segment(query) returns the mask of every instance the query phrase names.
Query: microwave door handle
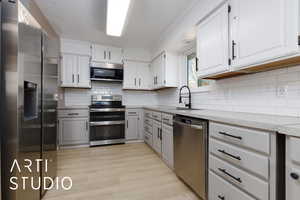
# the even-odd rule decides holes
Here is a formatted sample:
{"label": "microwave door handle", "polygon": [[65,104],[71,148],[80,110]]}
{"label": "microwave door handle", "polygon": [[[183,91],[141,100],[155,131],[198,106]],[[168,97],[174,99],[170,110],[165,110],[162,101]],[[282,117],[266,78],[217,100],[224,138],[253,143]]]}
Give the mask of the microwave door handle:
{"label": "microwave door handle", "polygon": [[106,60],[106,51],[104,51],[104,60]]}

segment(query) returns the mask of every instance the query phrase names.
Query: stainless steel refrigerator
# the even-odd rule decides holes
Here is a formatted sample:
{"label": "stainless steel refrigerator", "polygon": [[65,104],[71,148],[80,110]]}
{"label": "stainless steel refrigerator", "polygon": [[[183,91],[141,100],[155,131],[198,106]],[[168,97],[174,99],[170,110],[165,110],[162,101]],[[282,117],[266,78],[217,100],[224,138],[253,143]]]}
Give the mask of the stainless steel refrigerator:
{"label": "stainless steel refrigerator", "polygon": [[[56,177],[56,168],[57,120],[56,116],[57,100],[57,63],[59,48],[59,44],[58,39],[49,39],[42,29],[19,21],[19,17],[18,8],[20,1],[8,0],[2,0],[2,37],[3,41],[1,47],[2,51],[1,60],[2,58],[3,79],[0,81],[3,88],[1,92],[2,96],[1,103],[4,115],[3,120],[4,128],[0,131],[3,137],[2,154],[2,199],[9,200],[39,200],[44,195],[43,184],[40,189],[36,190],[31,187],[31,182],[27,180],[24,191],[22,187],[23,183],[20,177],[33,177],[33,186],[39,186],[39,179],[45,176]],[[17,190],[9,189],[12,185],[10,181],[10,177],[18,177],[17,182],[19,186]],[[9,172],[15,159],[20,163],[21,173],[14,167],[14,172]],[[27,164],[25,158],[32,161],[31,172],[23,165]],[[44,172],[45,164],[44,159],[49,159],[48,170],[47,174]],[[34,162],[38,159],[43,159],[43,162]],[[38,168],[42,170],[37,171]]]}

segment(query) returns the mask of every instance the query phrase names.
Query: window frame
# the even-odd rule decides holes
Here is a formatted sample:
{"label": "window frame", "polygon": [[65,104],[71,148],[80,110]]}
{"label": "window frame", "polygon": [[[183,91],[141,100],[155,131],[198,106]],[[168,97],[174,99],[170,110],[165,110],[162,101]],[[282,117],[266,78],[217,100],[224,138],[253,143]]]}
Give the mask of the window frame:
{"label": "window frame", "polygon": [[[188,68],[188,61],[187,57],[192,54],[195,53],[196,53],[196,57],[197,56],[196,49],[196,47],[194,47],[190,49],[185,51],[183,54],[184,64],[184,70],[185,68],[184,72],[186,81],[185,81],[187,86],[188,85],[189,85]],[[207,86],[201,86],[197,88],[190,88],[192,94],[193,93],[203,93],[210,92],[212,90],[214,83],[211,84]]]}

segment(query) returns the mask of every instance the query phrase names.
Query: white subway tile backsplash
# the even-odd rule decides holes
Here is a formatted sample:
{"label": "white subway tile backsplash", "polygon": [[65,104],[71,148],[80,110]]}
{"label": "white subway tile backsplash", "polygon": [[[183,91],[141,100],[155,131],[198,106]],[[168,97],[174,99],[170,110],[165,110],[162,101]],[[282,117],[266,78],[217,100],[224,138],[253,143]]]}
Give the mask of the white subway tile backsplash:
{"label": "white subway tile backsplash", "polygon": [[[194,108],[211,109],[218,110],[242,112],[246,112],[266,114],[286,115],[291,116],[300,116],[300,66],[296,66],[292,67],[286,68],[271,71],[230,78],[217,81],[210,92],[192,93],[192,104]],[[163,105],[173,105],[178,106],[178,90],[164,90],[157,93],[158,104]],[[277,91],[278,87],[286,87],[286,93],[282,96],[277,96]]]}

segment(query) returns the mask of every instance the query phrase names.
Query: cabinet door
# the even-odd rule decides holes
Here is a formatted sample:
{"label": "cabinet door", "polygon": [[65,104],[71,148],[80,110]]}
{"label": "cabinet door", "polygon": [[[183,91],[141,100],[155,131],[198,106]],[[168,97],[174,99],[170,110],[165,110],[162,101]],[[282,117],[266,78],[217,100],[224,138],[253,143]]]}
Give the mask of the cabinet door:
{"label": "cabinet door", "polygon": [[90,65],[89,67],[90,57],[88,56],[78,56],[78,63],[77,78],[78,82],[77,86],[80,87],[89,88],[91,87],[90,74]]}
{"label": "cabinet door", "polygon": [[165,162],[166,162],[169,167],[173,168],[174,159],[173,158],[173,128],[172,126],[164,125],[163,123],[162,128],[162,157]]}
{"label": "cabinet door", "polygon": [[122,64],[123,62],[123,52],[121,48],[110,47],[107,49],[108,59],[110,63],[113,63]]}
{"label": "cabinet door", "polygon": [[76,87],[77,85],[77,75],[76,77],[77,71],[77,62],[78,64],[77,56],[75,55],[68,54],[64,54],[62,55],[61,64],[61,87]]}
{"label": "cabinet door", "polygon": [[127,61],[126,61],[124,65],[124,75],[123,88],[128,89],[137,89],[137,69],[136,64],[135,62]]}
{"label": "cabinet door", "polygon": [[149,64],[147,63],[138,63],[137,66],[136,70],[137,72],[137,84],[139,89],[150,89],[150,83],[151,79],[150,72]]}
{"label": "cabinet door", "polygon": [[67,118],[63,119],[59,119],[59,128],[60,142],[59,140],[60,145],[68,145],[83,144],[87,144],[89,141],[89,128],[88,119],[86,118]]}
{"label": "cabinet door", "polygon": [[153,147],[156,152],[161,155],[162,147],[161,138],[160,140],[161,132],[161,122],[153,121],[153,134],[152,132],[153,138]]}
{"label": "cabinet door", "polygon": [[108,60],[108,56],[107,47],[101,45],[97,45],[93,44],[92,47],[92,62],[107,62]]}
{"label": "cabinet door", "polygon": [[157,62],[157,69],[156,67],[157,73],[157,87],[160,88],[164,86],[165,80],[165,54],[163,54],[159,56]]}
{"label": "cabinet door", "polygon": [[139,136],[139,116],[137,115],[127,115],[126,118],[127,116],[126,123],[126,140],[137,140]]}
{"label": "cabinet door", "polygon": [[199,76],[202,77],[213,74],[221,73],[229,70],[229,65],[228,61],[229,57],[228,44],[228,39],[229,35],[228,33],[229,29],[228,12],[228,4],[226,3],[210,16],[197,26],[197,52]]}
{"label": "cabinet door", "polygon": [[244,68],[250,65],[258,64],[272,59],[277,58],[295,53],[298,51],[298,44],[297,37],[298,27],[297,23],[299,16],[297,16],[297,10],[299,9],[298,0],[242,0],[244,1],[236,0],[231,0],[232,12],[230,15],[231,20],[232,37],[230,43],[230,49],[232,49],[233,67],[238,68]]}
{"label": "cabinet door", "polygon": [[300,149],[300,138],[292,137],[287,137],[286,146],[286,199],[289,200],[298,200],[300,195],[300,159],[299,155]]}

